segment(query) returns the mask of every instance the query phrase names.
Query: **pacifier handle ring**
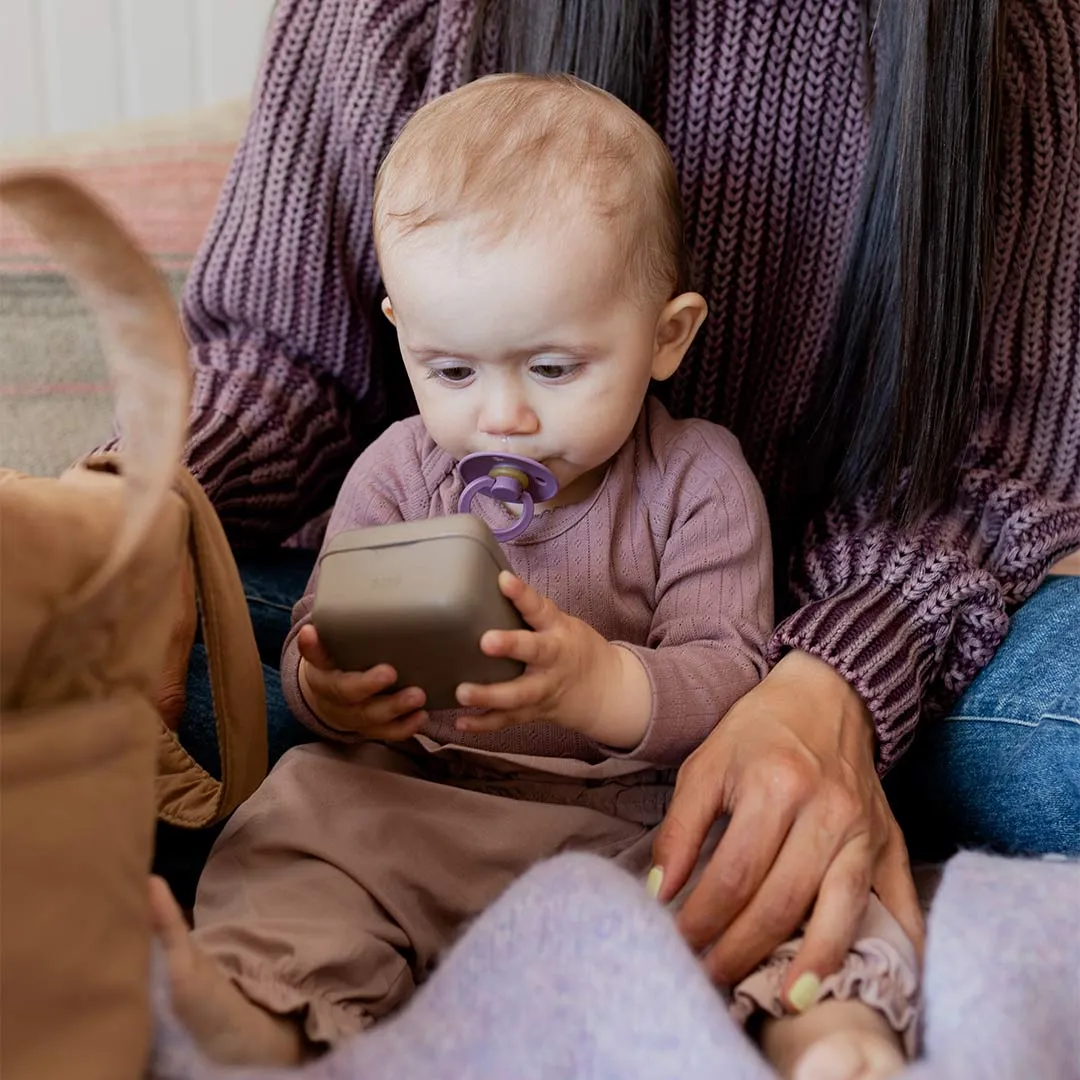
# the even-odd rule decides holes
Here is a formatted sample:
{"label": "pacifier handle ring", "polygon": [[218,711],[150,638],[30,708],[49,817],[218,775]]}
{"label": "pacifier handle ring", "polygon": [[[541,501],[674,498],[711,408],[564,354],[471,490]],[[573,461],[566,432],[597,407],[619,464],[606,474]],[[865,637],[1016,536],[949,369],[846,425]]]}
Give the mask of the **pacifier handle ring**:
{"label": "pacifier handle ring", "polygon": [[495,484],[490,476],[481,476],[466,485],[459,499],[458,508],[458,513],[468,513],[475,495],[480,492],[489,490]]}
{"label": "pacifier handle ring", "polygon": [[520,518],[512,525],[504,529],[498,530],[493,532],[495,539],[500,542],[507,542],[514,539],[526,531],[531,524],[534,516],[534,502],[531,495],[527,492],[523,492],[520,505],[522,509]]}
{"label": "pacifier handle ring", "polygon": [[[504,529],[493,531],[494,538],[499,542],[507,542],[522,534],[530,525],[534,516],[534,501],[528,491],[522,491],[520,503],[522,510],[521,517],[512,525]],[[489,492],[495,483],[495,478],[489,475],[478,478],[467,485],[460,496],[458,507],[459,513],[468,513],[475,494]]]}

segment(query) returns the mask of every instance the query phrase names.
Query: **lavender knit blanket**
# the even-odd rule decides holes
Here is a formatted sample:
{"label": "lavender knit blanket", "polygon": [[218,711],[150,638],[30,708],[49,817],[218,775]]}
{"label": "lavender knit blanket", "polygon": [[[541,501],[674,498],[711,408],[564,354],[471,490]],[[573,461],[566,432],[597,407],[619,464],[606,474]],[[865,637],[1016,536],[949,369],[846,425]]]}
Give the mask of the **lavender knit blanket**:
{"label": "lavender knit blanket", "polygon": [[[669,917],[626,874],[591,856],[566,855],[537,867],[514,886],[467,932],[431,980],[401,1014],[302,1070],[224,1069],[204,1062],[172,1017],[159,970],[153,979],[158,1027],[152,1074],[155,1080],[512,1080],[769,1080],[775,1076],[729,1017],[722,1002],[676,934]],[[922,1057],[904,1074],[911,1080],[1078,1080],[1080,1064],[1080,862],[1022,861],[965,853],[950,861],[931,909],[925,982],[926,1007]]]}

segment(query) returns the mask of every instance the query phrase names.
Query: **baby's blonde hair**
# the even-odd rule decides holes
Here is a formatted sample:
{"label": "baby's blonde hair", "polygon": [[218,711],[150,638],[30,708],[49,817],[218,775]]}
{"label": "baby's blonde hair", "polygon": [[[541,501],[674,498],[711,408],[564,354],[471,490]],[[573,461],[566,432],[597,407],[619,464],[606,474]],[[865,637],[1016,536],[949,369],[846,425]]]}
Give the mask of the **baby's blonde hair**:
{"label": "baby's blonde hair", "polygon": [[687,273],[681,204],[674,166],[661,137],[639,116],[613,96],[572,76],[506,74],[484,77],[436,99],[414,113],[380,166],[374,190],[374,230],[377,249],[384,250],[388,241],[430,225],[476,214],[488,235],[496,241],[524,225],[566,216],[575,191],[585,196],[586,206],[611,225],[625,272],[625,287],[638,298],[665,301],[686,288]]}

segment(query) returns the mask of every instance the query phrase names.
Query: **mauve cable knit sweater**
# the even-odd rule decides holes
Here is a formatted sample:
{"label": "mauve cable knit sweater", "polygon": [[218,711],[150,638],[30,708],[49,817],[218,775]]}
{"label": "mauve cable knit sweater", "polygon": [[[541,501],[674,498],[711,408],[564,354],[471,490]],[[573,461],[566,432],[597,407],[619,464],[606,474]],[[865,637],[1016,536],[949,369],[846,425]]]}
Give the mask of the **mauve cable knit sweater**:
{"label": "mauve cable knit sweater", "polygon": [[[378,317],[380,282],[371,235],[370,197],[377,164],[411,111],[461,82],[474,0],[280,0],[250,122],[187,289],[184,310],[193,345],[196,405],[188,459],[237,542],[278,542],[328,505],[360,447],[390,420],[411,410],[391,336]],[[983,336],[988,400],[955,503],[909,535],[870,522],[869,505],[838,505],[807,527],[790,570],[790,593],[801,606],[777,628],[770,651],[799,647],[828,660],[858,689],[876,719],[883,769],[906,747],[921,711],[954,697],[988,661],[1007,628],[1007,611],[1028,597],[1054,560],[1080,544],[1080,0],[1005,0],[1007,61],[996,243]],[[664,396],[675,415],[713,419],[736,432],[775,515],[790,503],[794,485],[792,433],[815,393],[866,157],[869,109],[867,44],[858,0],[670,0],[669,64],[651,118],[666,139],[678,168],[692,241],[695,281],[712,308],[704,333]]]}

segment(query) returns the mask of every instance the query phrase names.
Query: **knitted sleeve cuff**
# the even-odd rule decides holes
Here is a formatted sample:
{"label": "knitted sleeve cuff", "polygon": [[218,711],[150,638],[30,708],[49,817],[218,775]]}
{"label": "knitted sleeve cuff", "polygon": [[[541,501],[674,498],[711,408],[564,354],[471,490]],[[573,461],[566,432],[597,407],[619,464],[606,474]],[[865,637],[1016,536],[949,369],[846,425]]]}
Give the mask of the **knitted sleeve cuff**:
{"label": "knitted sleeve cuff", "polygon": [[[773,664],[787,649],[800,649],[827,662],[857,690],[874,718],[878,738],[880,771],[886,772],[909,745],[921,712],[940,714],[950,706],[993,657],[1009,626],[1008,612],[1033,594],[1052,563],[1080,542],[1080,506],[1042,496],[1031,485],[981,472],[964,477],[965,516],[956,511],[928,521],[917,536],[902,538],[887,529],[864,532],[856,530],[820,538],[803,560],[795,588],[805,605],[779,625],[770,643],[769,659]],[[978,540],[966,539],[975,521],[980,529]]]}
{"label": "knitted sleeve cuff", "polygon": [[903,754],[913,737],[925,691],[935,668],[939,668],[953,645],[948,632],[954,619],[966,622],[968,633],[961,636],[966,654],[962,667],[974,673],[988,661],[1005,631],[1008,622],[999,589],[989,574],[977,575],[978,586],[956,587],[956,581],[939,582],[919,596],[919,582],[882,579],[856,582],[836,594],[806,604],[778,626],[769,645],[768,660],[773,664],[789,649],[800,649],[830,664],[859,693],[872,716],[877,733],[879,770],[883,775]]}

